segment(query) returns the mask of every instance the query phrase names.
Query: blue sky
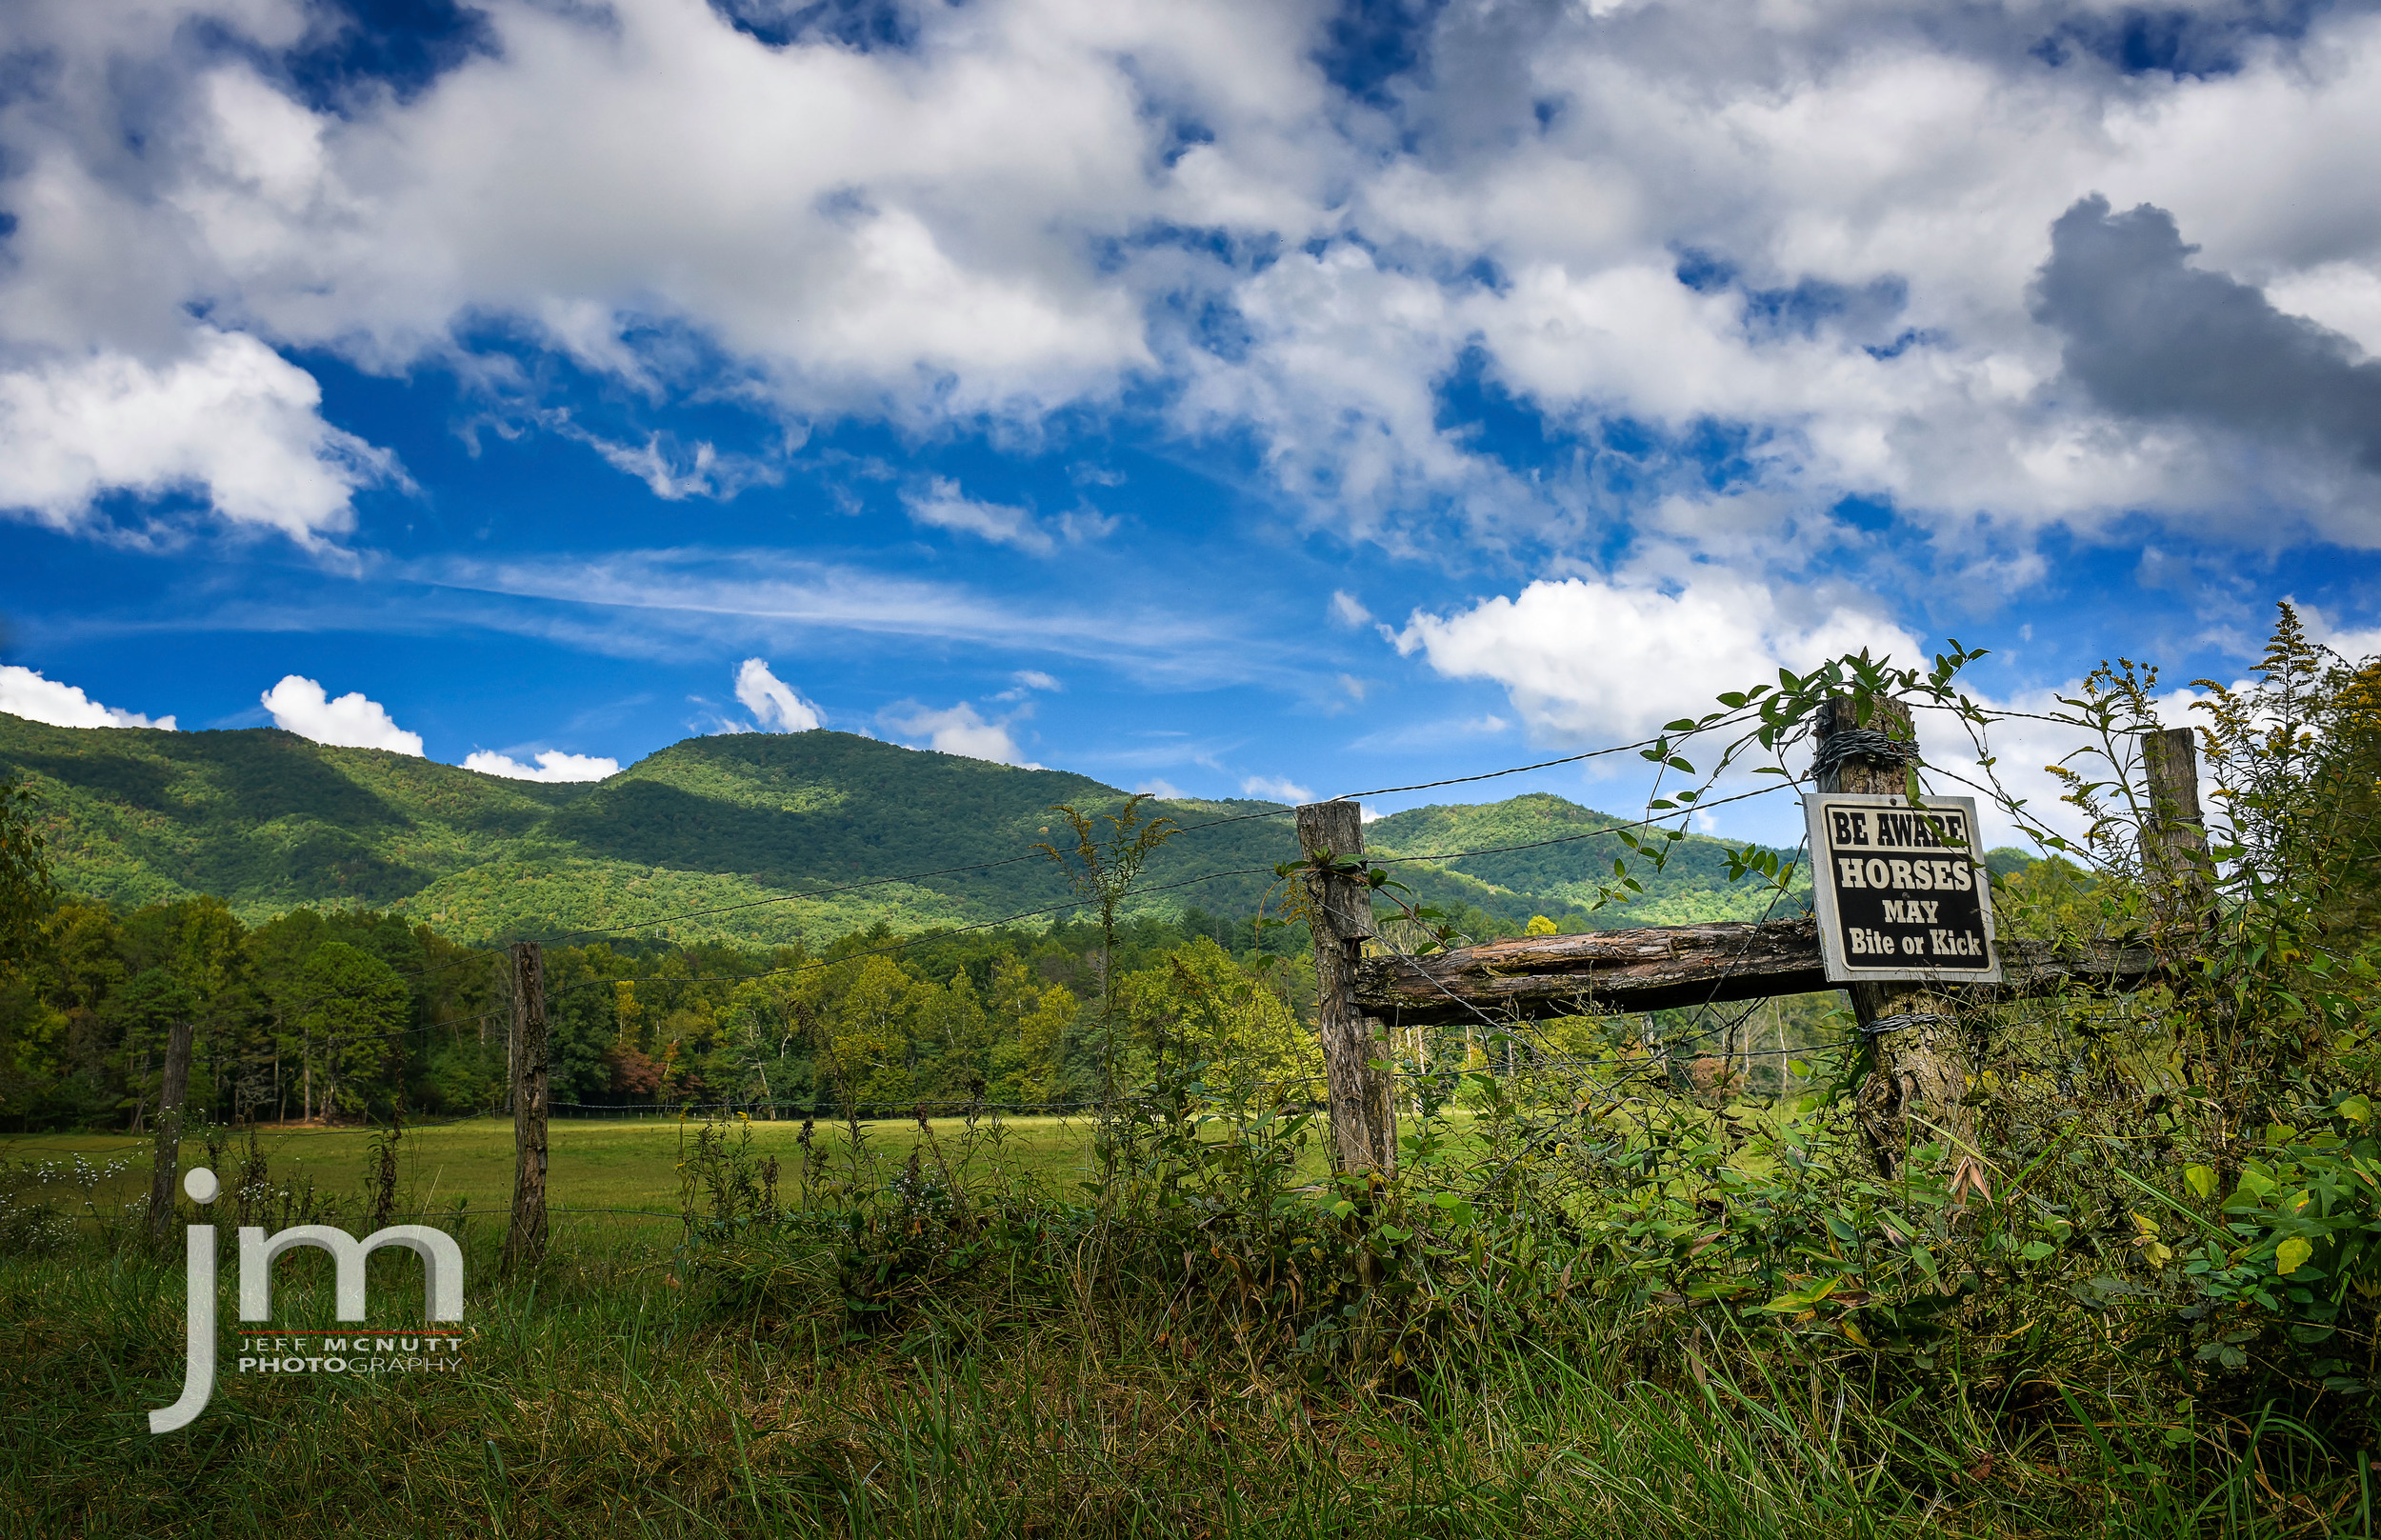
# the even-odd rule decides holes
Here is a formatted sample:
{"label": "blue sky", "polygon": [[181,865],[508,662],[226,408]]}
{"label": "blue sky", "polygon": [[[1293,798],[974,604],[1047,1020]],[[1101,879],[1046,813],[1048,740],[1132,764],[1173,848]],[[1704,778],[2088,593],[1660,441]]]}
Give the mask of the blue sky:
{"label": "blue sky", "polygon": [[[2237,674],[2284,595],[2347,651],[2381,646],[2381,21],[2368,6],[2023,4],[1581,5],[615,0],[610,5],[159,0],[119,7],[16,7],[0,24],[0,708],[70,723],[170,717],[181,730],[282,723],[319,736],[588,776],[698,732],[811,723],[1192,794],[1293,797],[1458,774],[1628,738],[1731,687],[1851,648],[1992,647],[1976,684],[2001,701],[2037,699],[2114,652],[2161,661],[2170,679]],[[1569,769],[1519,781],[1616,808],[1642,789]],[[1784,816],[1750,812],[1721,828],[1775,835]]]}

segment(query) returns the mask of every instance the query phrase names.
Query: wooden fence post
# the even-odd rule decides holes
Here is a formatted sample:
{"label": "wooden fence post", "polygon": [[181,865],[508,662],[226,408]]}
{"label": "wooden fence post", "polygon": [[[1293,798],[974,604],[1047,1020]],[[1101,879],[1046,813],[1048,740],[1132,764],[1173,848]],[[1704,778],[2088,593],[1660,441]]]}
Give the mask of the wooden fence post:
{"label": "wooden fence post", "polygon": [[[1371,1068],[1372,1061],[1394,1053],[1380,1023],[1361,1013],[1355,1002],[1355,969],[1363,942],[1373,935],[1369,887],[1353,878],[1310,870],[1306,876],[1312,915],[1318,1017],[1336,1166],[1349,1172],[1375,1171],[1385,1176],[1394,1171],[1396,1140],[1392,1074]],[[1295,817],[1301,846],[1309,859],[1362,857],[1361,812],[1357,803],[1344,800],[1298,807]]]}
{"label": "wooden fence post", "polygon": [[[1976,1119],[1965,1100],[1973,1082],[1969,1051],[1952,999],[1921,984],[1892,982],[1847,985],[1858,1028],[1871,1050],[1873,1069],[1856,1096],[1856,1114],[1881,1173],[1891,1177],[1911,1141],[1909,1124],[1914,1108],[1951,1137],[1962,1174],[1982,1172],[1971,1164],[1976,1154]],[[1852,699],[1838,697],[1823,703],[1815,720],[1820,751],[1817,790],[1826,792],[1906,795],[1906,759],[1892,752],[1830,754],[1827,740],[1858,728]],[[1868,729],[1909,743],[1914,756],[1915,740],[1908,709],[1895,701],[1873,702]]]}
{"label": "wooden fence post", "polygon": [[2199,798],[2194,732],[2186,727],[2143,733],[2139,742],[2149,805],[2139,837],[2145,882],[2150,890],[2156,933],[2161,940],[2175,938],[2188,947],[2201,940],[2213,922],[2213,871]]}
{"label": "wooden fence post", "polygon": [[511,1089],[516,1142],[516,1173],[510,1221],[503,1255],[506,1269],[534,1265],[542,1258],[548,1240],[546,1188],[548,1166],[549,1050],[541,949],[536,942],[519,942],[510,949],[513,981],[510,1039]]}
{"label": "wooden fence post", "polygon": [[154,1138],[149,1227],[151,1243],[162,1245],[174,1215],[179,1147],[192,1050],[193,1025],[185,1019],[171,1023],[162,1080],[159,1114]]}

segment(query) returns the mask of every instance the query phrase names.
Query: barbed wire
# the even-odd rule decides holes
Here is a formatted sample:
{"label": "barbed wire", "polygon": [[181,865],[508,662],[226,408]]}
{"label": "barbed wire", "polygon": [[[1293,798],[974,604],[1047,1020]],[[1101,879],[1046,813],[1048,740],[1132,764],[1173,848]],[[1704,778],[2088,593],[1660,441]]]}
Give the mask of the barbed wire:
{"label": "barbed wire", "polygon": [[[1718,994],[1747,954],[1759,927],[1769,921],[1780,900],[1787,895],[1789,876],[1776,884],[1760,920],[1748,930],[1727,970],[1714,982],[1705,1002],[1697,1008],[1698,1016],[1709,1012]],[[1756,998],[1731,1019],[1679,1039],[1666,1038],[1659,1044],[1659,1052],[1645,1056],[1644,1062],[1669,1065],[1674,1062],[1675,1048],[1681,1043],[1703,1041],[1723,1033],[1731,1034],[1761,1007],[1762,999]],[[1499,1035],[1516,1035],[1517,1020],[1501,1021],[1489,1015],[1477,1003],[1457,996],[1431,970],[1416,967],[1415,970],[1451,1002],[1471,1012]],[[1808,845],[1807,834],[1797,846],[1786,871],[1790,873],[1801,868]],[[1749,1058],[1788,1050],[1738,1051],[1731,1048],[1728,1056]],[[1436,1080],[1441,1072],[1416,1070],[1411,1077]],[[1410,962],[1416,960],[1391,942],[1391,952]],[[1626,1063],[1631,1061],[1597,1058],[1597,1064]],[[1599,1014],[1611,1019],[1615,1013],[1582,1011],[1583,1016]],[[1392,1071],[1392,1079],[1409,1078],[1403,1071]],[[1402,1022],[1392,1023],[1392,1032],[1402,1026]]]}
{"label": "barbed wire", "polygon": [[1382,866],[1428,861],[1444,862],[1571,843],[1659,823],[1673,815],[1701,811],[1709,808],[1731,804],[1793,789],[1789,783],[1781,782],[1710,801],[1682,805],[1674,810],[1579,832],[1532,841],[1464,850],[1368,858],[1371,864]]}
{"label": "barbed wire", "polygon": [[[675,1104],[550,1103],[549,1109],[624,1118],[633,1116],[686,1120],[692,1114],[710,1112],[748,1114],[757,1110],[798,1113],[805,1121],[834,1122],[850,1115],[869,1121],[913,1121],[919,1109],[959,1115],[980,1111],[1021,1112],[1028,1115],[1057,1116],[1100,1109],[1099,1101],[1004,1102],[964,1098],[930,1098],[860,1102],[848,1109],[838,1103],[817,1099],[758,1097]],[[1128,1103],[1150,1098],[1119,1098]]]}
{"label": "barbed wire", "polygon": [[1758,708],[1741,707],[1716,714],[1709,720],[1691,723],[1677,730],[1634,741],[1519,766],[1420,783],[1340,793],[1328,800],[1342,801],[1467,784],[1586,761],[1631,750],[1642,750],[1659,744],[1677,744],[1700,734],[1736,726],[1759,714]]}
{"label": "barbed wire", "polygon": [[1335,795],[1327,801],[1344,801],[1467,784],[1586,761],[1633,750],[1643,750],[1662,740],[1650,738],[1553,759],[1490,771],[1426,782],[1344,792]]}

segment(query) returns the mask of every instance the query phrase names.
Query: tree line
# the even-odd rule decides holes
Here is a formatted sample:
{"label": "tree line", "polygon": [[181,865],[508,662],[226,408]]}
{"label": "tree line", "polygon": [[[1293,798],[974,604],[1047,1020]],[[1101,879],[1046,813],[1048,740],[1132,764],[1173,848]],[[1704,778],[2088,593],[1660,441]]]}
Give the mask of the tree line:
{"label": "tree line", "polygon": [[[1141,917],[1120,924],[1111,955],[1096,924],[901,936],[881,923],[810,950],[600,940],[545,948],[553,1099],[564,1106],[626,1107],[732,1102],[821,1112],[970,1102],[1013,1106],[1080,1103],[1097,1097],[1106,1070],[1142,1079],[1167,1055],[1200,1054],[1222,1074],[1287,1080],[1320,1069],[1300,1014],[1312,985],[1250,925],[1191,910],[1174,918]],[[393,1113],[466,1116],[502,1105],[511,1004],[505,952],[463,947],[427,925],[375,910],[299,910],[250,926],[211,896],[124,910],[86,897],[54,898],[21,881],[0,983],[0,1126],[141,1130],[155,1116],[166,1042],[176,1021],[192,1024],[191,1114],[226,1123],[381,1120]],[[1112,1010],[1098,1006],[1112,981]]]}

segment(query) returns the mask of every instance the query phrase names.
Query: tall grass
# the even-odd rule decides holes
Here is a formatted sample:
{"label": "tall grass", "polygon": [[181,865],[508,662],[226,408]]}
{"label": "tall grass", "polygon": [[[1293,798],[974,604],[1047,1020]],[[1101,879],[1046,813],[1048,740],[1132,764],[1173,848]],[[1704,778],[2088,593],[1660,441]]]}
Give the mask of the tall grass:
{"label": "tall grass", "polygon": [[[1047,1221],[1038,1249],[909,1295],[897,1320],[876,1324],[849,1293],[850,1207],[829,1227],[721,1228],[717,1193],[690,1192],[696,1219],[676,1247],[633,1248],[565,1226],[556,1254],[535,1276],[500,1277],[495,1225],[466,1224],[470,1340],[460,1374],[369,1378],[222,1376],[213,1407],[185,1433],[151,1438],[142,1419],[179,1388],[181,1270],[90,1232],[0,1260],[0,1505],[10,1532],[34,1535],[356,1534],[998,1536],[2293,1535],[2370,1533],[2369,1495],[2356,1456],[2287,1421],[2199,1421],[2147,1382],[1978,1386],[1952,1366],[1925,1392],[1732,1330],[1716,1314],[1646,1332],[1615,1317],[1547,1317],[1533,1332],[1468,1333],[1401,1363],[1294,1350],[1224,1314],[1186,1313],[1178,1289],[1099,1250],[1128,1248],[1090,1211],[1026,1186],[1008,1192]],[[329,1259],[301,1251],[279,1265],[277,1317],[330,1324]],[[372,1260],[375,1321],[419,1310],[419,1267],[387,1253]],[[218,1315],[235,1320],[234,1284],[226,1268]],[[765,1264],[765,1289],[724,1288]],[[846,1203],[915,1203],[879,1191]]]}

